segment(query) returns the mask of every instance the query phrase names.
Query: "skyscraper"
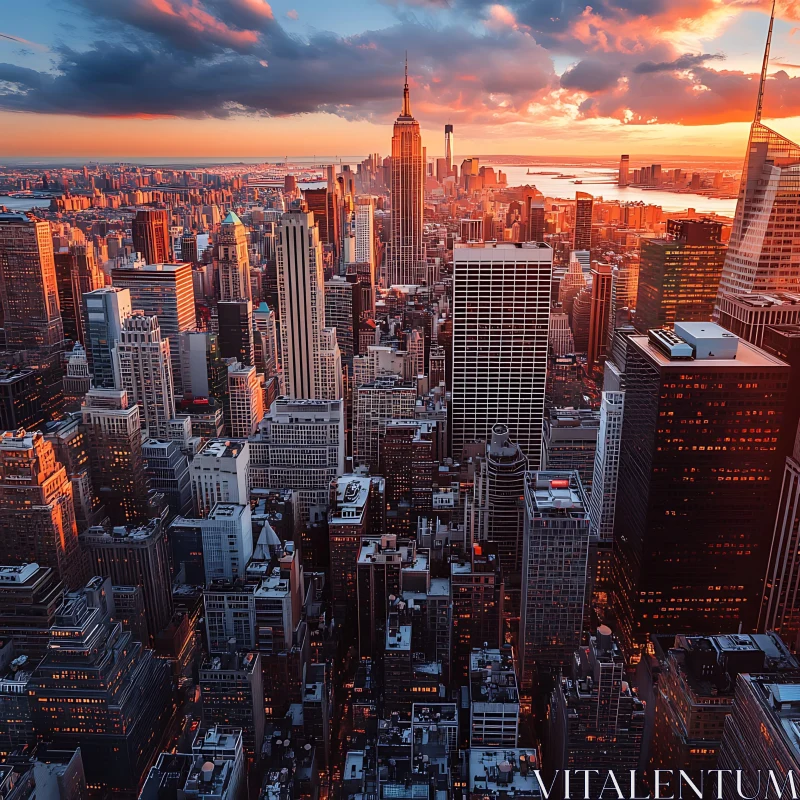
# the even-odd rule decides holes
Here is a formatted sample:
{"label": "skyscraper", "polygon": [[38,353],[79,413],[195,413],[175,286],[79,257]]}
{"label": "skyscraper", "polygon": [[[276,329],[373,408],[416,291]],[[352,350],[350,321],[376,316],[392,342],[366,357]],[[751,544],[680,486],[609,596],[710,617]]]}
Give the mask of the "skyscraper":
{"label": "skyscraper", "polygon": [[162,518],[157,517],[140,526],[116,526],[109,529],[99,526],[90,528],[81,535],[80,541],[89,561],[90,574],[96,574],[108,577],[114,585],[141,586],[143,594],[147,629],[151,643],[170,621],[173,613],[172,586],[166,527]]}
{"label": "skyscraper", "polygon": [[499,423],[491,428],[491,439],[487,442],[485,452],[476,463],[474,488],[469,513],[470,539],[475,542],[489,542],[495,545],[502,565],[507,586],[519,591],[522,556],[522,541],[524,510],[521,500],[524,493],[524,475],[528,465],[527,459],[517,444],[512,441],[507,426]]}
{"label": "skyscraper", "polygon": [[777,497],[776,459],[789,366],[710,323],[684,323],[675,325],[675,332],[658,330],[627,339],[625,402],[615,518],[612,604],[626,658],[635,662],[648,634],[653,631],[727,633],[755,625],[767,556],[767,544],[772,521],[764,511]]}
{"label": "skyscraper", "polygon": [[162,339],[158,318],[138,312],[124,320],[115,351],[115,356],[119,378],[119,388],[126,391],[130,402],[138,404],[140,411],[140,422],[150,438],[165,439],[167,435],[167,423],[175,417],[175,403],[169,341]]}
{"label": "skyscraper", "polygon": [[229,426],[231,435],[235,438],[246,438],[255,433],[264,414],[262,387],[254,366],[245,366],[236,361],[228,366]]}
{"label": "skyscraper", "polygon": [[2,307],[6,349],[14,354],[9,357],[34,369],[41,388],[40,403],[46,418],[53,418],[59,414],[63,397],[63,372],[60,359],[64,344],[64,334],[58,298],[58,289],[50,227],[47,222],[36,220],[23,214],[0,214],[0,301]]}
{"label": "skyscraper", "polygon": [[425,246],[423,240],[423,218],[425,167],[419,122],[412,116],[410,102],[407,65],[406,70],[402,109],[394,124],[392,143],[391,172],[391,235],[388,276],[390,285],[419,284],[425,282]]}
{"label": "skyscraper", "polygon": [[373,281],[374,282],[375,261],[374,216],[375,207],[373,198],[369,196],[361,196],[356,199],[355,216],[355,262],[361,264],[369,264]]}
{"label": "skyscraper", "polygon": [[548,718],[548,773],[555,774],[556,786],[560,785],[564,770],[588,770],[591,774],[588,784],[591,797],[600,797],[607,770],[617,770],[621,774],[630,774],[638,765],[645,730],[645,706],[625,679],[625,661],[620,648],[608,626],[602,624],[586,645],[578,648],[573,659],[571,675],[561,677],[551,695]]}
{"label": "skyscraper", "polygon": [[216,239],[216,248],[215,255],[219,272],[220,292],[220,300],[232,300],[251,299],[250,276],[250,266],[248,248],[247,230],[239,218],[233,211],[229,211],[222,223]]}
{"label": "skyscraper", "polygon": [[492,426],[499,422],[508,426],[510,438],[521,448],[531,467],[539,467],[546,376],[553,249],[541,243],[486,244],[458,246],[454,249],[452,373],[452,454],[459,459],[464,446],[470,442],[489,439]]}
{"label": "skyscraper", "polygon": [[104,286],[105,282],[104,275],[97,265],[92,244],[74,244],[67,248],[63,248],[55,254],[55,265],[58,284],[59,303],[64,329],[64,337],[74,342],[84,342],[82,295]]}
{"label": "skyscraper", "polygon": [[452,173],[454,153],[454,128],[452,124],[445,124],[444,132],[445,136],[445,159],[448,171],[448,174]]}
{"label": "skyscraper", "polygon": [[112,794],[121,798],[134,798],[159,750],[175,709],[170,668],[167,662],[132,638],[119,621],[111,621],[110,616],[114,613],[110,581],[95,577],[83,591],[67,594],[56,617],[47,654],[36,669],[28,685],[35,734],[51,742],[54,748],[79,748],[85,757],[87,783],[97,789],[99,795]]}
{"label": "skyscraper", "polygon": [[577,472],[554,471],[550,472],[527,472],[525,478],[525,521],[522,578],[522,602],[520,628],[521,690],[524,696],[531,697],[539,673],[554,671],[569,664],[580,643],[585,608],[589,543],[589,521],[586,495]]}
{"label": "skyscraper", "polygon": [[253,365],[255,358],[255,352],[253,324],[253,311],[252,302],[247,299],[219,301],[216,308],[219,351],[222,358],[233,358],[245,365]]}
{"label": "skyscraper", "polygon": [[719,292],[732,294],[795,291],[800,287],[800,249],[796,245],[800,232],[800,146],[767,127],[761,121],[774,17],[773,8],[765,50],[757,98],[755,117],[750,132],[730,241],[719,285]]}
{"label": "skyscraper", "polygon": [[576,192],[576,199],[575,216],[573,236],[573,249],[579,251],[591,251],[593,207],[593,196],[585,192]]}
{"label": "skyscraper", "polygon": [[132,309],[142,311],[148,316],[157,316],[162,334],[169,342],[176,397],[182,397],[183,393],[180,357],[180,333],[196,327],[194,294],[191,263],[153,263],[137,268],[112,268],[112,283],[116,287],[129,289]]}
{"label": "skyscraper", "polygon": [[169,212],[165,209],[159,209],[149,208],[137,210],[132,226],[132,232],[134,249],[143,256],[146,264],[157,264],[166,263],[171,261],[169,227]]}
{"label": "skyscraper", "polygon": [[618,186],[624,187],[629,185],[629,175],[630,159],[629,155],[625,154],[620,157],[618,177]]}
{"label": "skyscraper", "polygon": [[338,399],[336,386],[332,387],[325,379],[322,352],[325,344],[333,345],[334,357],[338,350],[334,334],[323,338],[322,331],[325,326],[324,279],[319,233],[312,214],[303,203],[283,215],[279,232],[278,268],[282,349],[282,358],[287,396],[298,399]]}
{"label": "skyscraper", "polygon": [[587,365],[590,369],[600,367],[605,356],[608,344],[608,320],[611,307],[612,272],[611,265],[594,262],[591,269],[592,285]]}
{"label": "skyscraper", "polygon": [[3,534],[0,538],[0,563],[7,565],[35,562],[40,565],[54,568],[65,585],[72,587],[81,586],[85,576],[83,557],[78,545],[78,535],[73,504],[73,489],[64,466],[57,461],[53,446],[41,433],[28,433],[21,430],[16,432],[6,431],[0,437],[0,524]]}
{"label": "skyscraper", "polygon": [[149,518],[148,485],[142,451],[142,440],[139,405],[129,401],[126,390],[93,389],[87,394],[81,410],[83,430],[86,436],[92,486],[100,501],[105,506],[112,523],[116,525],[138,524]]}
{"label": "skyscraper", "polygon": [[95,388],[115,388],[116,380],[113,353],[120,336],[124,321],[132,313],[130,291],[119,287],[104,287],[83,295],[83,300],[85,327],[85,339],[89,369]]}
{"label": "skyscraper", "polygon": [[677,321],[711,321],[714,305],[727,247],[721,241],[722,223],[708,219],[694,220],[668,220],[666,237],[658,239],[642,238],[640,249],[640,260],[635,322],[638,332],[643,333],[652,328],[669,327]]}

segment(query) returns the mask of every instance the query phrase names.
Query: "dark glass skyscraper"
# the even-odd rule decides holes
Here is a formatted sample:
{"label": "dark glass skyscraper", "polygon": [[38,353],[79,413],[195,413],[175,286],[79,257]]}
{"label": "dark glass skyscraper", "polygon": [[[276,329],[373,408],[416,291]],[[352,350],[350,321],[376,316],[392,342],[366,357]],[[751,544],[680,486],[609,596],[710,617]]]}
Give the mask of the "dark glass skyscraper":
{"label": "dark glass skyscraper", "polygon": [[611,602],[627,659],[637,661],[639,649],[653,631],[725,633],[755,625],[772,519],[766,512],[779,489],[776,459],[789,366],[711,323],[682,323],[672,331],[651,331],[649,336],[631,336],[627,345],[625,407],[620,455],[613,569],[615,588]]}

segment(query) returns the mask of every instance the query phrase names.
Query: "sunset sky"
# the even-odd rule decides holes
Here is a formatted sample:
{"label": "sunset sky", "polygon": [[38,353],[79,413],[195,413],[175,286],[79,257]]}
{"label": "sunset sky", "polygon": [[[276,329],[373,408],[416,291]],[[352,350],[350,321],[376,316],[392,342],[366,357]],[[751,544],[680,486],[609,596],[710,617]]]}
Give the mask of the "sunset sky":
{"label": "sunset sky", "polygon": [[[0,156],[205,156],[360,155],[389,152],[390,125],[400,108],[404,51],[408,51],[413,113],[421,122],[429,156],[442,153],[442,124],[455,124],[457,154],[606,155],[635,153],[742,157],[768,25],[768,3],[757,0],[578,0],[507,0],[503,4],[468,0],[124,0],[29,0],[4,3],[0,22]],[[778,0],[764,116],[768,124],[795,140],[800,139],[800,0]]]}

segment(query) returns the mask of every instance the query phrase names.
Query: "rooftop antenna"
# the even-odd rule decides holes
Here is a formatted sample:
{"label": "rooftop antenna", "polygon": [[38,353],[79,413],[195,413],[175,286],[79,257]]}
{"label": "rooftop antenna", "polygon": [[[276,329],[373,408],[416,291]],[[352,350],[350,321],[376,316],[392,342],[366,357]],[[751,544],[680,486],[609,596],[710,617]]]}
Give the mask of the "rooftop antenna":
{"label": "rooftop antenna", "polygon": [[405,56],[405,71],[404,90],[403,101],[402,116],[411,117],[408,77],[408,61],[407,50]]}
{"label": "rooftop antenna", "polygon": [[769,27],[764,56],[760,78],[757,102],[755,116],[755,123],[761,123],[763,104],[763,99],[768,67],[775,12],[775,0],[773,0],[770,19]]}

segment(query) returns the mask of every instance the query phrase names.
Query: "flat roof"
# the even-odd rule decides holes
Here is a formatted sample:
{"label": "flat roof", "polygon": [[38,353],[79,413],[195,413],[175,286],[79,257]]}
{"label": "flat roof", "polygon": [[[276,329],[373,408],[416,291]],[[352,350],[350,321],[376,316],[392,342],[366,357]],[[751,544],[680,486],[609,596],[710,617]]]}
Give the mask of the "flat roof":
{"label": "flat roof", "polygon": [[220,458],[224,457],[231,458],[235,458],[239,456],[247,444],[247,440],[223,439],[210,439],[197,455]]}
{"label": "flat roof", "polygon": [[682,372],[700,372],[724,369],[740,371],[746,369],[756,369],[768,367],[783,367],[788,370],[789,366],[784,362],[749,343],[742,339],[738,340],[738,349],[735,359],[702,359],[672,360],[666,355],[651,344],[647,336],[636,335],[629,337],[629,341],[649,359],[658,366]]}

